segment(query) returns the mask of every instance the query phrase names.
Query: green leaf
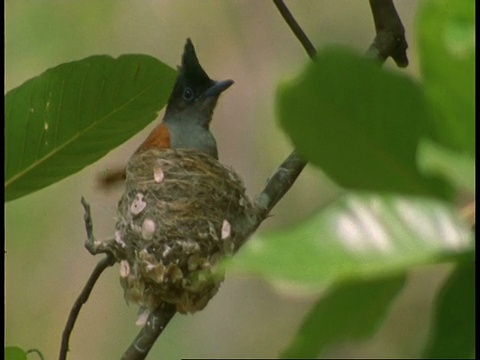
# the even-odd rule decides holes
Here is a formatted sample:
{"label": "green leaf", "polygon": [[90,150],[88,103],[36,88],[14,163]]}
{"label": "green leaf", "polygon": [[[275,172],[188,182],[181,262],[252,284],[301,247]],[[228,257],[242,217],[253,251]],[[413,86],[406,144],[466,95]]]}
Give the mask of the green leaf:
{"label": "green leaf", "polygon": [[405,275],[371,280],[356,280],[336,285],[323,297],[317,303],[304,320],[293,342],[282,355],[283,358],[315,358],[329,346],[343,340],[359,340],[368,338],[376,331],[388,314],[389,309],[392,303],[405,284]]}
{"label": "green leaf", "polygon": [[452,151],[436,144],[429,140],[425,140],[419,145],[418,158],[419,168],[427,174],[441,175],[459,190],[466,190],[473,194],[475,190],[475,163],[474,159],[467,155]]}
{"label": "green leaf", "polygon": [[291,229],[256,237],[250,240],[231,261],[233,266],[230,270],[260,275],[272,281],[286,282],[312,289],[316,289],[333,282],[360,278],[364,279],[380,277],[389,273],[404,272],[413,266],[448,260],[470,251],[474,245],[469,227],[454,214],[453,209],[442,202],[436,200],[385,195],[350,194],[345,196],[301,224]]}
{"label": "green leaf", "polygon": [[4,352],[5,358],[7,360],[26,360],[27,358],[25,351],[18,347],[13,346],[9,346],[4,348]]}
{"label": "green leaf", "polygon": [[158,111],[166,104],[175,76],[175,71],[155,58],[145,55],[123,55],[116,59],[106,56],[93,56],[79,61],[63,64],[51,69],[8,92],[5,97],[5,114],[6,118],[5,141],[5,201],[13,200],[54,183],[80,170],[99,159],[111,150],[128,139],[156,118]]}
{"label": "green leaf", "polygon": [[473,157],[475,153],[475,0],[454,1],[446,0],[427,0],[421,2],[417,20],[417,38],[421,70],[427,96],[437,112],[435,119],[438,135],[437,141],[441,144],[461,152],[465,152]]}
{"label": "green leaf", "polygon": [[280,88],[278,95],[278,102],[281,124],[302,156],[323,170],[341,186],[354,189],[428,195],[447,195],[445,187],[424,177],[417,169],[415,160],[419,140],[431,134],[431,117],[419,87],[411,80],[401,75],[382,70],[377,64],[345,49],[337,48],[326,48],[318,53],[316,61],[308,65],[296,80]]}
{"label": "green leaf", "polygon": [[446,358],[450,359],[459,358],[475,358],[475,266],[474,262],[458,265],[446,282],[440,291],[436,300],[433,326],[428,344],[424,353],[424,358]]}

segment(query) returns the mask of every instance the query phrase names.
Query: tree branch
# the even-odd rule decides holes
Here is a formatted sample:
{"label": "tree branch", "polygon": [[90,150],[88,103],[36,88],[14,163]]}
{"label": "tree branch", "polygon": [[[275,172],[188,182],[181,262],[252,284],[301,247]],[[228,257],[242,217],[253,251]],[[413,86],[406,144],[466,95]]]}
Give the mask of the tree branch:
{"label": "tree branch", "polygon": [[165,303],[150,314],[146,324],[137,335],[132,343],[122,356],[121,360],[135,360],[144,359],[157,339],[169,322],[172,319],[176,312],[176,305]]}
{"label": "tree branch", "polygon": [[256,199],[256,205],[260,208],[262,212],[260,221],[263,221],[277,203],[291,187],[306,165],[308,163],[300,158],[296,150],[294,150],[277,169],[273,175],[269,179],[266,186]]}
{"label": "tree branch", "polygon": [[390,55],[397,65],[402,68],[408,66],[408,60],[406,52],[408,45],[405,36],[405,31],[402,23],[393,3],[393,0],[369,0],[370,5],[374,21],[376,32],[376,36],[366,53],[366,57],[376,59],[383,63]]}

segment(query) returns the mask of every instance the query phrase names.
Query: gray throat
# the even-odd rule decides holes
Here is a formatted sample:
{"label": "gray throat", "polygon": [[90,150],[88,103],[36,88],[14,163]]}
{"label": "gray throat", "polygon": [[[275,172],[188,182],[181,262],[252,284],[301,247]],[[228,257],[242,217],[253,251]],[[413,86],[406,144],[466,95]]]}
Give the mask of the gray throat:
{"label": "gray throat", "polygon": [[218,159],[218,154],[216,140],[208,129],[196,122],[190,121],[186,121],[186,119],[177,119],[179,118],[165,121],[164,122],[169,131],[171,149],[193,149],[201,151],[213,157],[213,158]]}

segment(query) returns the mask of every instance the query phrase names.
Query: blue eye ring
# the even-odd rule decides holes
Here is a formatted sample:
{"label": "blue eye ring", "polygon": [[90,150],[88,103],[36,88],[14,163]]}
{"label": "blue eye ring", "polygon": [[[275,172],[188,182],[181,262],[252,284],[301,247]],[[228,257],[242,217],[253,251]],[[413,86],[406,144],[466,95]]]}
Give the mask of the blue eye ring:
{"label": "blue eye ring", "polygon": [[192,89],[190,87],[186,87],[183,92],[183,99],[188,102],[189,102],[193,101],[194,97],[194,93]]}

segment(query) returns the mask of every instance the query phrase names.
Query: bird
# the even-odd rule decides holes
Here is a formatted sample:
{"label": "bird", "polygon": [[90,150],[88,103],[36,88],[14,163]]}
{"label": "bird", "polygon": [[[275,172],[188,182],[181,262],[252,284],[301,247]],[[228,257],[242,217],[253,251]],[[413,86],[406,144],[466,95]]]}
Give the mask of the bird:
{"label": "bird", "polygon": [[140,306],[140,312],[153,311],[165,303],[173,304],[179,313],[193,313],[203,309],[218,290],[224,278],[223,268],[217,264],[224,258],[233,254],[250,234],[258,217],[258,209],[245,193],[243,182],[233,169],[220,163],[216,141],[210,129],[213,113],[220,95],[233,84],[233,80],[213,81],[199,63],[192,41],[187,39],[177,77],[167,104],[164,117],[134,152],[126,166],[125,190],[118,204],[115,237],[106,242],[106,246],[120,264],[120,280],[127,303],[134,303]]}
{"label": "bird", "polygon": [[[178,68],[178,74],[168,101],[163,119],[150,133],[133,155],[135,155],[153,148],[160,149],[185,149],[198,150],[218,160],[218,151],[215,138],[210,131],[210,124],[219,96],[235,82],[231,80],[215,81],[210,78],[200,64],[193,44],[190,38],[187,38],[182,57],[181,64]],[[125,170],[118,170],[106,174],[100,178],[100,187],[107,188],[125,178]]]}

